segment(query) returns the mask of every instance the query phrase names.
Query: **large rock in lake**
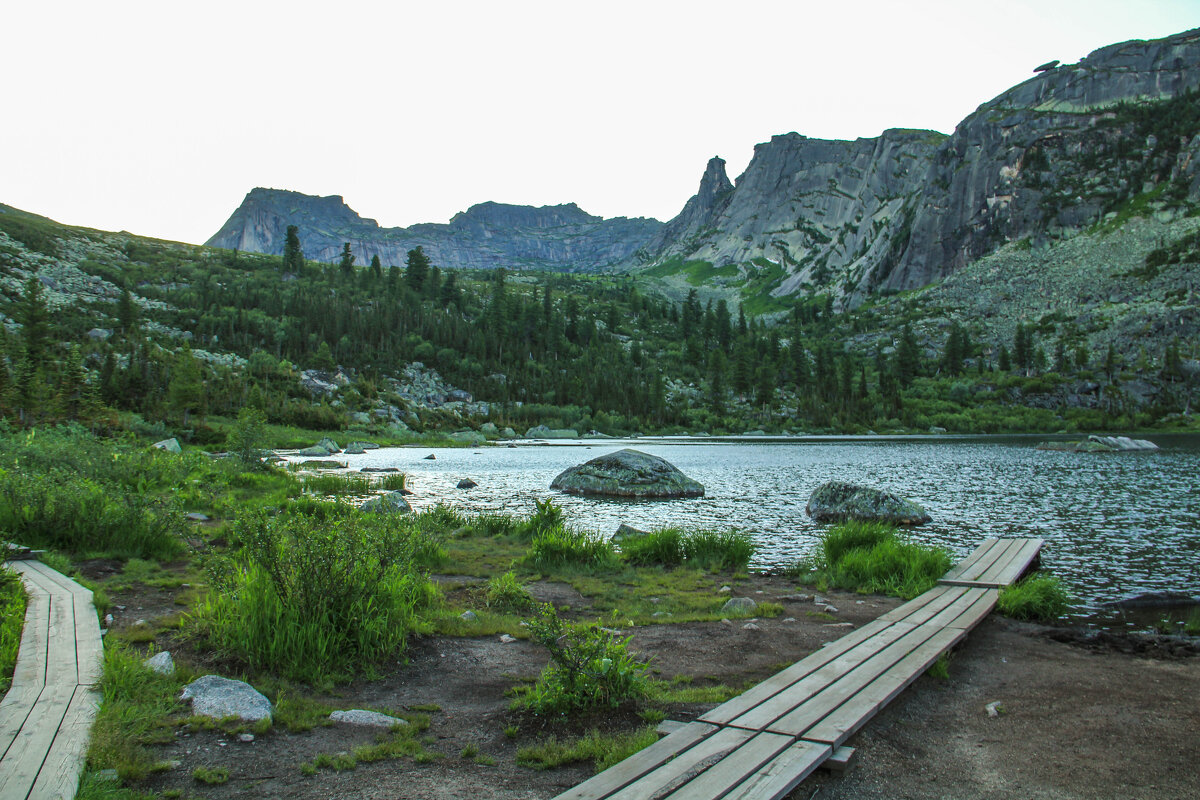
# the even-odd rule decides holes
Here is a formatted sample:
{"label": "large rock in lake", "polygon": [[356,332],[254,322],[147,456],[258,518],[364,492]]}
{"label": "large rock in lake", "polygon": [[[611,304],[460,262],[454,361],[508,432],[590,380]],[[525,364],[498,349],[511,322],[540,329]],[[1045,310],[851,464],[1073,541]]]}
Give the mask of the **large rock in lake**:
{"label": "large rock in lake", "polygon": [[805,511],[818,522],[829,522],[851,520],[878,521],[901,525],[916,525],[928,522],[931,518],[921,505],[880,490],[837,481],[830,481],[817,488],[812,494]]}
{"label": "large rock in lake", "polygon": [[647,498],[698,497],[704,495],[704,487],[684,474],[664,459],[631,449],[623,449],[593,459],[585,463],[565,470],[553,480],[550,487],[570,494]]}

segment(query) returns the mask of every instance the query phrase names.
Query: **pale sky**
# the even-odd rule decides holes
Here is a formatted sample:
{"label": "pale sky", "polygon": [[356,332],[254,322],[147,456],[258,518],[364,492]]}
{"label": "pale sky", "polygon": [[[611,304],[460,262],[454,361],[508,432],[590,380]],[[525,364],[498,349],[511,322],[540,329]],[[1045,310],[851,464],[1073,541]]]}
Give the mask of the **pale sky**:
{"label": "pale sky", "polygon": [[789,131],[826,138],[871,137],[890,127],[952,129],[978,105],[1031,76],[1033,67],[1052,58],[1072,63],[1098,47],[1135,38],[1155,38],[1200,26],[1200,0],[790,0],[543,2],[305,2],[147,2],[8,2],[0,18],[0,202],[73,224],[197,243],[211,237],[255,185],[342,197],[357,212],[388,226],[444,221],[483,200],[538,205],[572,202],[599,216],[673,217],[695,191],[708,158],[721,155],[734,179],[748,163],[755,144]]}

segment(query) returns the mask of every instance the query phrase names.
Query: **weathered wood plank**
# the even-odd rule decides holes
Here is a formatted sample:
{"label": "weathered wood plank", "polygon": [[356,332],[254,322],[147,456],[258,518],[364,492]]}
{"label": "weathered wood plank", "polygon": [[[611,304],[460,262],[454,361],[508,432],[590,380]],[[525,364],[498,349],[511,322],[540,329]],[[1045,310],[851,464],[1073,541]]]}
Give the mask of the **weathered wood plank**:
{"label": "weathered wood plank", "polygon": [[607,796],[613,800],[644,800],[664,797],[726,755],[739,747],[754,734],[750,732],[734,728],[722,728],[676,756],[634,782]]}
{"label": "weathered wood plank", "polygon": [[949,570],[942,578],[950,580],[958,580],[963,579],[967,572],[973,569],[980,560],[986,557],[989,552],[999,544],[1000,540],[995,538],[988,538],[982,543],[963,560]]}
{"label": "weathered wood plank", "polygon": [[861,665],[868,663],[878,663],[879,652],[895,653],[894,642],[909,641],[920,628],[900,623],[896,623],[825,665],[802,680],[731,721],[731,725],[752,730],[770,729],[775,732],[797,735],[804,730],[789,724],[779,725],[780,718],[786,718],[796,713],[796,709],[804,706],[834,683],[844,680],[846,675],[852,673]]}
{"label": "weathered wood plank", "polygon": [[656,727],[656,731],[659,735],[666,736],[674,733],[686,727],[689,723],[673,720],[662,720]]}
{"label": "weathered wood plank", "polygon": [[907,617],[916,612],[948,591],[948,587],[939,585],[880,616],[876,619],[889,622],[902,621],[907,621]]}
{"label": "weathered wood plank", "polygon": [[994,608],[998,599],[999,591],[994,588],[980,588],[971,589],[971,594],[965,595],[962,602],[966,605],[960,606],[961,612],[956,617],[944,619],[944,626],[970,630],[985,618]]}
{"label": "weathered wood plank", "polygon": [[834,749],[832,754],[820,766],[825,769],[838,774],[845,773],[856,759],[858,752],[855,748],[844,745]]}
{"label": "weathered wood plank", "polygon": [[0,798],[25,798],[36,779],[77,687],[72,684],[68,686],[48,687],[42,692],[17,736],[0,765]]}
{"label": "weathered wood plank", "polygon": [[11,687],[0,704],[0,765],[6,756],[24,725],[38,698],[43,690],[43,686],[29,686],[21,688]]}
{"label": "weathered wood plank", "polygon": [[49,638],[50,608],[50,596],[46,591],[27,585],[28,595],[25,622],[10,690],[22,687],[40,687],[45,684]]}
{"label": "weathered wood plank", "polygon": [[748,777],[725,796],[724,800],[778,800],[786,796],[830,756],[832,748],[822,743],[800,741],[792,744],[773,760]]}
{"label": "weathered wood plank", "polygon": [[73,598],[74,604],[77,672],[78,684],[93,685],[99,681],[102,669],[103,655],[103,643],[96,611],[91,598],[75,595]]}
{"label": "weathered wood plank", "polygon": [[1024,539],[1021,549],[1013,555],[1007,567],[995,576],[996,583],[1006,586],[1015,583],[1030,567],[1038,557],[1044,542],[1041,538]]}
{"label": "weathered wood plank", "polygon": [[967,635],[967,630],[958,628],[947,628],[937,632],[890,669],[854,695],[853,702],[843,704],[807,729],[804,735],[805,740],[824,742],[834,746],[839,746],[855,733],[883,707],[928,669],[940,655]]}
{"label": "weathered wood plank", "polygon": [[46,682],[49,687],[67,683],[73,688],[78,682],[74,609],[73,598],[67,593],[57,593],[50,596],[50,623],[48,635]]}
{"label": "weathered wood plank", "polygon": [[69,577],[36,560],[22,562],[28,573],[37,574],[48,585],[53,584],[72,594],[86,595],[90,600],[93,592]]}
{"label": "weathered wood plank", "polygon": [[608,797],[704,739],[718,730],[716,726],[694,722],[673,733],[586,781],[559,795],[555,800],[597,800]]}
{"label": "weathered wood plank", "polygon": [[791,745],[794,740],[790,737],[764,732],[755,735],[723,758],[666,796],[670,800],[706,800],[724,797],[729,791],[760,770]]}
{"label": "weathered wood plank", "polygon": [[894,623],[887,621],[876,620],[831,643],[741,694],[707,712],[700,717],[701,721],[717,724],[726,724],[786,689],[873,636],[891,627]]}
{"label": "weathered wood plank", "polygon": [[995,583],[1002,572],[1007,568],[1014,557],[1022,550],[1025,539],[1007,539],[1005,551],[997,557],[989,567],[978,574],[975,580],[985,583]]}
{"label": "weathered wood plank", "polygon": [[100,695],[84,686],[78,686],[30,793],[29,800],[58,800],[62,798],[73,798],[78,788],[79,780],[84,766],[90,730],[99,706]]}

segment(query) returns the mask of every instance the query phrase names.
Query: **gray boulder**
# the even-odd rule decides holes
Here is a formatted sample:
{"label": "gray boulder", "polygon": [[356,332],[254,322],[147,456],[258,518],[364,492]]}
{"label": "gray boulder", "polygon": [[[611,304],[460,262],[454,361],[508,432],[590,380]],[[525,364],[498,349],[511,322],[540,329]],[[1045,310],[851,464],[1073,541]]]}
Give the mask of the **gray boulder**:
{"label": "gray boulder", "polygon": [[921,505],[881,490],[838,481],[830,481],[817,488],[811,495],[805,511],[816,521],[827,522],[850,520],[879,521],[902,525],[916,525],[928,522],[931,518]]}
{"label": "gray boulder", "polygon": [[625,540],[643,537],[648,535],[648,531],[640,530],[626,524],[622,523],[611,538],[614,543],[618,543]]}
{"label": "gray boulder", "polygon": [[1147,440],[1137,440],[1124,436],[1101,436],[1093,434],[1088,437],[1089,441],[1098,443],[1106,446],[1115,451],[1136,451],[1155,450],[1159,449],[1157,445]]}
{"label": "gray boulder", "polygon": [[468,489],[475,488],[478,484],[470,478],[463,478],[457,485],[457,489]]}
{"label": "gray boulder", "polygon": [[746,597],[737,597],[728,599],[720,609],[721,613],[736,616],[749,616],[756,610],[757,604],[753,599]]}
{"label": "gray boulder", "polygon": [[624,449],[592,459],[586,463],[566,469],[554,479],[550,487],[569,494],[596,495],[643,498],[699,497],[704,495],[704,487],[684,474],[664,459],[631,449]]}
{"label": "gray boulder", "polygon": [[382,495],[377,495],[366,500],[358,507],[363,511],[373,513],[412,513],[412,508],[400,491],[393,491]]}
{"label": "gray boulder", "polygon": [[219,719],[232,716],[251,721],[271,718],[272,708],[268,699],[247,683],[214,675],[206,675],[185,686],[180,699],[191,700],[194,714]]}
{"label": "gray boulder", "polygon": [[174,438],[167,439],[157,442],[153,445],[154,448],[177,454],[182,452],[179,442]]}
{"label": "gray boulder", "polygon": [[526,432],[525,438],[530,439],[575,439],[579,438],[578,432],[573,429],[551,429],[544,425],[540,425],[529,428]]}
{"label": "gray boulder", "polygon": [[388,728],[396,726],[405,726],[409,724],[406,720],[373,711],[358,709],[335,711],[331,713],[329,719],[335,722],[362,726]]}
{"label": "gray boulder", "polygon": [[174,662],[169,651],[162,651],[142,661],[145,666],[155,672],[165,675],[172,675],[175,670]]}
{"label": "gray boulder", "polygon": [[351,443],[344,449],[343,453],[347,455],[357,455],[364,454],[365,451],[360,447],[353,443]]}

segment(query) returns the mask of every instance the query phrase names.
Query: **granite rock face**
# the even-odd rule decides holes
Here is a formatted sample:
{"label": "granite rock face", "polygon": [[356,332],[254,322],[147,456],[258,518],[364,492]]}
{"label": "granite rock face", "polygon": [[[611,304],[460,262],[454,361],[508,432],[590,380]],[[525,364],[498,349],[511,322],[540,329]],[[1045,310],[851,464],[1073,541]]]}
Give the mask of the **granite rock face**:
{"label": "granite rock face", "polygon": [[771,294],[781,296],[810,291],[829,291],[842,307],[856,305],[874,291],[911,289],[931,284],[1009,242],[1029,237],[1034,242],[1071,236],[1100,222],[1141,192],[1164,185],[1195,200],[1200,191],[1200,130],[1181,141],[1160,142],[1148,132],[1152,127],[1120,110],[1119,103],[1167,100],[1200,86],[1200,33],[1199,29],[1152,41],[1133,41],[1101,48],[1078,63],[1047,69],[979,107],[948,136],[931,131],[888,130],[878,137],[847,141],[812,139],[790,132],[759,145],[744,173],[730,186],[720,159],[709,161],[697,195],[638,253],[637,262],[658,265],[671,259],[705,261],[717,268],[738,267],[741,281],[771,273]]}
{"label": "granite rock face", "polygon": [[838,481],[830,481],[817,488],[812,494],[806,507],[806,512],[815,520],[821,522],[833,522],[851,520],[886,522],[901,525],[918,525],[930,521],[931,517],[921,505],[880,490]]}
{"label": "granite rock face", "polygon": [[569,494],[588,495],[602,495],[639,498],[701,497],[704,493],[704,487],[684,474],[664,459],[631,449],[623,449],[594,459],[563,471],[553,481],[550,487]]}
{"label": "granite rock face", "polygon": [[588,214],[574,204],[534,207],[485,202],[456,215],[447,224],[427,223],[404,228],[381,228],[375,220],[361,217],[338,196],[317,197],[291,191],[255,187],[221,229],[206,244],[210,246],[277,255],[282,254],[288,225],[297,225],[302,249],[306,258],[327,263],[339,259],[344,243],[349,241],[358,265],[367,265],[376,254],[384,266],[404,266],[408,250],[422,246],[434,265],[456,269],[527,268],[557,271],[597,271],[625,261],[661,229],[662,223],[654,219],[621,217],[606,219]]}

